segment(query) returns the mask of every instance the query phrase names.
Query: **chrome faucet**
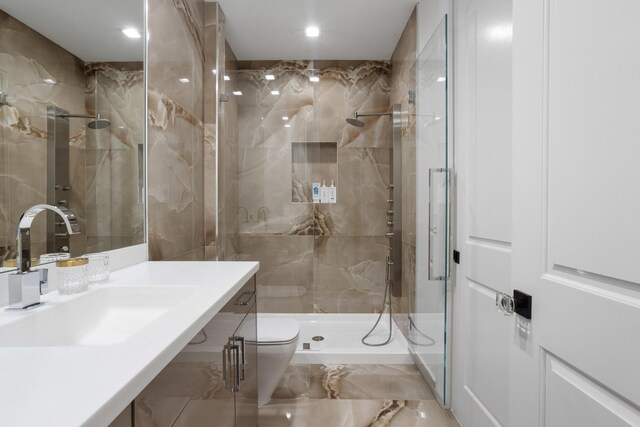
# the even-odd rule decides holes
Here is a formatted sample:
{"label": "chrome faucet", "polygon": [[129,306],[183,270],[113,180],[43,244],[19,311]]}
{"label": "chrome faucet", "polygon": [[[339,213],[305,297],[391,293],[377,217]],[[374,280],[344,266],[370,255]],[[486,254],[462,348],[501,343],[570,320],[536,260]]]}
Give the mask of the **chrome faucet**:
{"label": "chrome faucet", "polygon": [[16,232],[17,248],[17,254],[16,261],[18,272],[9,276],[9,305],[8,310],[21,309],[27,309],[41,304],[40,295],[45,294],[48,286],[48,279],[47,268],[36,271],[31,270],[31,258],[30,237],[31,225],[36,216],[44,210],[51,210],[61,217],[69,235],[80,234],[80,228],[74,213],[66,208],[43,204],[39,204],[30,208],[22,214],[18,223]]}

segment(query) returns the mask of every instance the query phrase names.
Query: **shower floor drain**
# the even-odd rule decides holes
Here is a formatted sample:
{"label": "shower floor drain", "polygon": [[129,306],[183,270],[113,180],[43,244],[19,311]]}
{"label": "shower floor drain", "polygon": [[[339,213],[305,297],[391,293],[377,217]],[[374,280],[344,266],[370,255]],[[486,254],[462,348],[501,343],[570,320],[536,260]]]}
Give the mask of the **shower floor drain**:
{"label": "shower floor drain", "polygon": [[325,339],[323,336],[315,336],[311,338],[313,339],[312,340],[317,342],[322,341]]}

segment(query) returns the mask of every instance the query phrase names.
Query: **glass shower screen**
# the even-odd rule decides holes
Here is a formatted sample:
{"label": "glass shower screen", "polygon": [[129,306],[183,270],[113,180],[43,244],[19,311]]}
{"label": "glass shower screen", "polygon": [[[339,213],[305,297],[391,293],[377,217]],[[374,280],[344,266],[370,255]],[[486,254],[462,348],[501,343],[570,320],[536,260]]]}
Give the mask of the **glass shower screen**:
{"label": "glass shower screen", "polygon": [[440,403],[447,406],[447,373],[446,369],[447,349],[446,337],[447,323],[447,287],[450,274],[450,199],[451,174],[448,138],[448,113],[447,20],[445,16],[418,57],[417,76],[417,96],[416,189],[416,270],[415,305],[410,317],[409,343],[414,357],[423,375],[433,388]]}

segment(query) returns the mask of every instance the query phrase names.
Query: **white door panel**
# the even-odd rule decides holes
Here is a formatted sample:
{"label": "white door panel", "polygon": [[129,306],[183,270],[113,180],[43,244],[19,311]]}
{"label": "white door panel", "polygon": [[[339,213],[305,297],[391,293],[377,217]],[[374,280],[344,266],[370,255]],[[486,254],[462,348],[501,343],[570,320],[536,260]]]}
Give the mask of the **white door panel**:
{"label": "white door panel", "polygon": [[502,425],[497,421],[486,407],[468,387],[464,387],[464,398],[468,407],[470,408],[469,413],[470,415],[468,420],[463,423],[464,427],[501,427]]}
{"label": "white door panel", "polygon": [[640,324],[640,197],[636,187],[640,184],[639,145],[640,54],[640,3],[630,0],[599,1],[595,0],[514,0],[514,96],[514,167],[512,269],[512,286],[533,295],[533,320],[516,319],[515,337],[510,354],[510,424],[514,426],[600,426],[639,425],[638,410],[640,403],[640,340],[637,329]]}
{"label": "white door panel", "polygon": [[552,355],[545,353],[544,357],[545,375],[544,381],[545,385],[543,401],[545,410],[544,425],[548,427],[564,427],[569,426],[592,427],[628,427],[640,425],[640,410],[626,402],[586,376]]}
{"label": "white door panel", "polygon": [[469,344],[468,353],[473,356],[469,359],[467,382],[468,388],[485,409],[499,424],[507,424],[509,415],[508,406],[503,403],[508,401],[509,383],[509,378],[508,374],[511,321],[495,309],[495,292],[477,283],[469,282],[469,317],[474,320],[470,325]]}
{"label": "white door panel", "polygon": [[640,301],[623,295],[605,294],[597,288],[588,287],[576,280],[570,281],[551,275],[544,275],[535,296],[542,293],[543,298],[534,306],[537,322],[533,323],[546,333],[540,342],[542,346],[572,364],[574,368],[582,371],[597,379],[612,390],[633,402],[640,402],[640,353],[638,349],[640,320]]}
{"label": "white door panel", "polygon": [[550,264],[569,267],[640,285],[640,198],[638,164],[640,157],[640,85],[637,80],[640,73],[640,2],[632,0],[602,1],[566,0],[550,2],[548,16],[548,82],[549,238]]}
{"label": "white door panel", "polygon": [[[511,293],[511,273],[510,268],[511,249],[510,244],[498,244],[491,242],[479,241],[470,238],[467,242],[465,256],[467,263],[467,277],[494,290],[506,293]],[[500,269],[495,267],[500,265]]]}

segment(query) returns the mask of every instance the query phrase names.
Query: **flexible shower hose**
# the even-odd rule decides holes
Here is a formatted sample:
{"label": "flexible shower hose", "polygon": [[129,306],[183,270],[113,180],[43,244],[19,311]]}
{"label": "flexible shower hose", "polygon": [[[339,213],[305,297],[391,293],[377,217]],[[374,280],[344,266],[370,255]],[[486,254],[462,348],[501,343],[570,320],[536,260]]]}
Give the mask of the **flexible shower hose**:
{"label": "flexible shower hose", "polygon": [[[383,299],[383,306],[377,320],[372,328],[360,341],[365,345],[374,347],[387,345],[391,341],[392,337],[392,311],[390,287],[391,281],[386,279],[385,293]],[[367,338],[374,332],[378,325],[383,315],[387,304],[389,308],[389,335],[386,341],[379,343],[374,344],[366,342]]]}

